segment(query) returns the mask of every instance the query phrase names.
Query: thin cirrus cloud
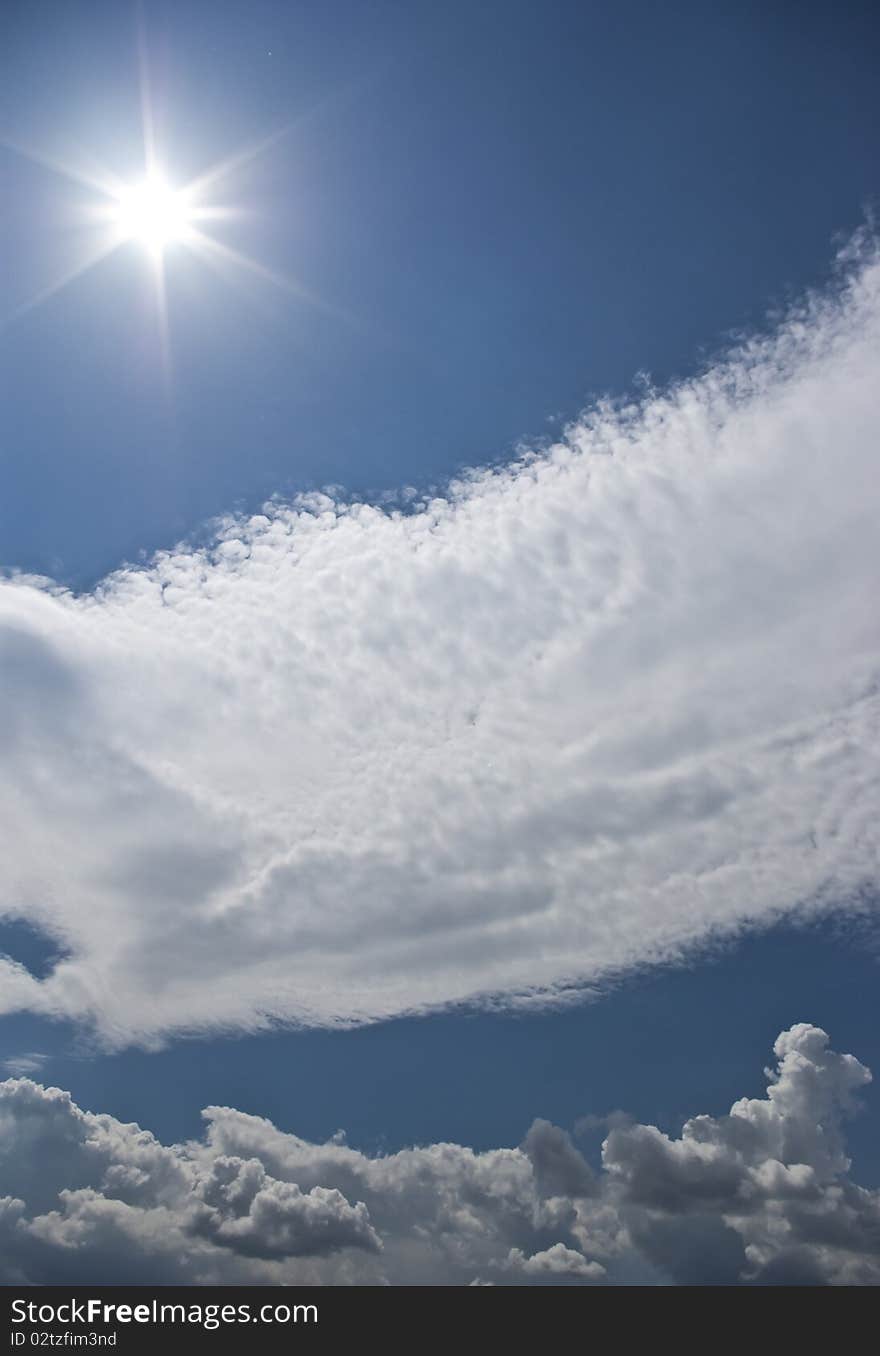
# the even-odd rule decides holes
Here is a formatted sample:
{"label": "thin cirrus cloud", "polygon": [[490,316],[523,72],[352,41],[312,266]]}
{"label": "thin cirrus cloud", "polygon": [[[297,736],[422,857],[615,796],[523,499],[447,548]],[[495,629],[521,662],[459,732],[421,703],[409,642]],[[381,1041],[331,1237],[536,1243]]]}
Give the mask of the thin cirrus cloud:
{"label": "thin cirrus cloud", "polygon": [[613,1127],[603,1144],[601,1169],[595,1173],[565,1130],[537,1120],[520,1146],[479,1152],[455,1143],[437,1143],[372,1158],[347,1145],[340,1134],[324,1144],[311,1143],[231,1107],[207,1108],[204,1138],[167,1147],[136,1125],[81,1110],[66,1092],[23,1079],[0,1082],[0,1281],[6,1284],[106,1283],[173,1284],[880,1284],[880,1195],[851,1180],[844,1126],[871,1074],[854,1056],[833,1051],[825,1031],[803,1022],[778,1036],[766,1098],[740,1098],[725,1117],[692,1117],[677,1138],[637,1122]]}
{"label": "thin cirrus cloud", "polygon": [[[210,549],[178,548],[143,568],[123,567],[85,597],[21,576],[0,583],[0,814],[5,840],[0,910],[45,930],[65,954],[44,979],[3,961],[3,1006],[91,1023],[106,1044],[156,1043],[179,1031],[257,1028],[272,1020],[343,1025],[458,1002],[556,1002],[627,968],[677,958],[709,939],[771,922],[790,910],[868,909],[877,877],[877,735],[880,663],[876,372],[880,355],[880,264],[871,246],[853,249],[836,289],[793,310],[769,337],[749,340],[697,378],[624,409],[599,404],[551,447],[464,477],[441,496],[394,510],[317,495],[224,524]],[[569,1266],[565,1254],[537,1251],[532,1270]]]}

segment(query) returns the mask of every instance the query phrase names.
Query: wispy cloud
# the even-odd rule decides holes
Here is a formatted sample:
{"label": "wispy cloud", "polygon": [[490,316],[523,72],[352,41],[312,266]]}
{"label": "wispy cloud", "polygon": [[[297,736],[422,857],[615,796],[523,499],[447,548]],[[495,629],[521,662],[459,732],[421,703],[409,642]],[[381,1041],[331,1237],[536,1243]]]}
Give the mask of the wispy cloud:
{"label": "wispy cloud", "polygon": [[40,1073],[49,1059],[47,1055],[37,1052],[28,1052],[17,1055],[9,1056],[2,1061],[2,1068],[8,1074],[15,1077],[26,1076]]}
{"label": "wispy cloud", "polygon": [[778,1037],[767,1097],[736,1101],[727,1117],[696,1116],[673,1138],[647,1124],[617,1125],[603,1142],[601,1171],[594,1174],[564,1129],[536,1120],[521,1146],[478,1153],[454,1143],[434,1144],[372,1159],[338,1140],[311,1144],[261,1119],[224,1106],[207,1109],[204,1139],[167,1148],[138,1127],[80,1110],[67,1093],[22,1080],[0,1084],[3,1153],[0,1157],[0,1280],[7,1284],[137,1283],[144,1284],[320,1284],[745,1283],[878,1284],[880,1195],[851,1181],[844,1139],[845,1119],[871,1074],[853,1056],[836,1054],[821,1029],[800,1023]]}
{"label": "wispy cloud", "polygon": [[154,1041],[177,1029],[257,1026],[270,1019],[343,1024],[452,1002],[552,998],[626,968],[677,957],[712,936],[766,923],[793,909],[856,907],[877,879],[880,650],[876,372],[880,355],[880,264],[866,256],[833,295],[808,301],[769,338],[751,341],[700,377],[630,409],[594,408],[554,446],[500,471],[479,472],[405,513],[318,496],[227,523],[211,550],[177,549],[145,569],[123,568],[85,598],[14,579],[0,585],[0,812],[6,840],[0,908],[45,927],[68,952],[45,981],[4,962],[3,1005],[94,1021],[106,1042]]}

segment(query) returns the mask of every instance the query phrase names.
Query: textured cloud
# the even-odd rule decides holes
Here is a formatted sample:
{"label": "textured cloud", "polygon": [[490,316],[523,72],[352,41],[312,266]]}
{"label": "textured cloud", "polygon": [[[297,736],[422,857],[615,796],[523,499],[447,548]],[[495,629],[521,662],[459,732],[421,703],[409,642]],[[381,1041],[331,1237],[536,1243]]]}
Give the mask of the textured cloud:
{"label": "textured cloud", "polygon": [[536,1120],[521,1147],[478,1152],[447,1142],[371,1158],[339,1141],[311,1144],[261,1119],[229,1108],[208,1108],[203,1140],[165,1147],[138,1127],[80,1110],[66,1093],[19,1079],[0,1084],[0,1278],[8,1283],[163,1282],[167,1283],[470,1284],[701,1283],[880,1284],[880,1195],[850,1181],[842,1127],[870,1073],[854,1058],[831,1051],[825,1032],[802,1023],[780,1036],[766,1099],[738,1100],[727,1117],[696,1116],[675,1139],[650,1126],[618,1123],[604,1142],[602,1171],[593,1173],[563,1129]]}
{"label": "textured cloud", "polygon": [[880,648],[876,375],[880,353],[880,264],[862,257],[833,295],[804,304],[767,339],[749,342],[701,377],[629,409],[595,408],[557,444],[501,470],[477,473],[404,513],[317,496],[226,524],[211,549],[177,549],[142,569],[124,568],[78,598],[28,578],[0,582],[0,821],[5,826],[0,915],[31,920],[55,939],[63,957],[44,980],[2,959],[2,1006],[93,1021],[106,1042],[155,1041],[182,1029],[357,1021],[461,1001],[552,1001],[626,968],[676,957],[710,937],[769,922],[790,910],[866,907],[878,877],[878,735]]}

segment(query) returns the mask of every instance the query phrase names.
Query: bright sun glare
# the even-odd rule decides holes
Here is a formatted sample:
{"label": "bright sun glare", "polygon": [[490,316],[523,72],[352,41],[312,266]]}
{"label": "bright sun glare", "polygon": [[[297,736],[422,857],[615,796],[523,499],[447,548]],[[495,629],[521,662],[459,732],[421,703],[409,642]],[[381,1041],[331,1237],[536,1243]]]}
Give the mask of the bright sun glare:
{"label": "bright sun glare", "polygon": [[113,214],[115,223],[126,239],[136,239],[152,250],[161,250],[167,245],[187,237],[192,212],[183,193],[173,191],[160,177],[154,175],[138,185],[126,188],[118,197]]}
{"label": "bright sun glare", "polygon": [[275,271],[206,231],[204,226],[228,221],[240,213],[235,207],[212,201],[209,195],[225,180],[260,155],[290,129],[284,128],[216,163],[179,187],[166,179],[153,150],[152,115],[148,91],[144,85],[144,176],[136,181],[122,181],[111,171],[85,167],[20,147],[21,153],[89,189],[94,196],[72,219],[93,228],[77,261],[19,308],[17,315],[38,306],[108,258],[128,242],[137,242],[148,255],[156,291],[164,362],[171,362],[168,351],[165,252],[176,244],[185,247],[181,252],[215,266],[220,271],[241,270],[313,304],[319,304],[296,280]]}

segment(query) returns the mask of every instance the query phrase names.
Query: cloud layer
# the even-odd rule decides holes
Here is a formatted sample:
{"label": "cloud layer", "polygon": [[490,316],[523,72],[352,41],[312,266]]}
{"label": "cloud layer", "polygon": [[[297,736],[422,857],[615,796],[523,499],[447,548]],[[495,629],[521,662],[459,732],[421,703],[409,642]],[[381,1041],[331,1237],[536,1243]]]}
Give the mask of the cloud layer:
{"label": "cloud layer", "polygon": [[137,1126],[80,1110],[67,1093],[22,1079],[0,1083],[0,1281],[6,1284],[142,1283],[391,1284],[737,1284],[880,1284],[880,1195],[851,1182],[843,1135],[844,1121],[870,1074],[853,1056],[834,1053],[823,1030],[801,1023],[780,1035],[766,1099],[740,1099],[725,1117],[697,1116],[673,1139],[652,1126],[617,1122],[603,1144],[601,1172],[594,1173],[564,1129],[536,1120],[521,1147],[480,1152],[445,1142],[372,1159],[346,1145],[340,1134],[325,1144],[310,1144],[257,1117],[226,1107],[208,1108],[203,1140],[165,1147]]}
{"label": "cloud layer", "polygon": [[[594,408],[555,445],[501,470],[479,472],[403,512],[316,496],[226,524],[210,550],[182,549],[110,576],[93,594],[78,597],[22,577],[0,582],[0,820],[5,830],[0,916],[30,919],[68,953],[45,980],[2,961],[2,1006],[93,1022],[106,1043],[154,1042],[177,1030],[257,1026],[269,1020],[344,1024],[461,1001],[552,1001],[626,968],[676,957],[712,936],[770,922],[788,910],[861,907],[878,880],[878,727],[880,660],[876,371],[880,354],[880,264],[863,257],[833,295],[806,303],[765,340],[749,342],[701,377],[630,409]],[[560,1252],[522,1266],[565,1265]]]}

